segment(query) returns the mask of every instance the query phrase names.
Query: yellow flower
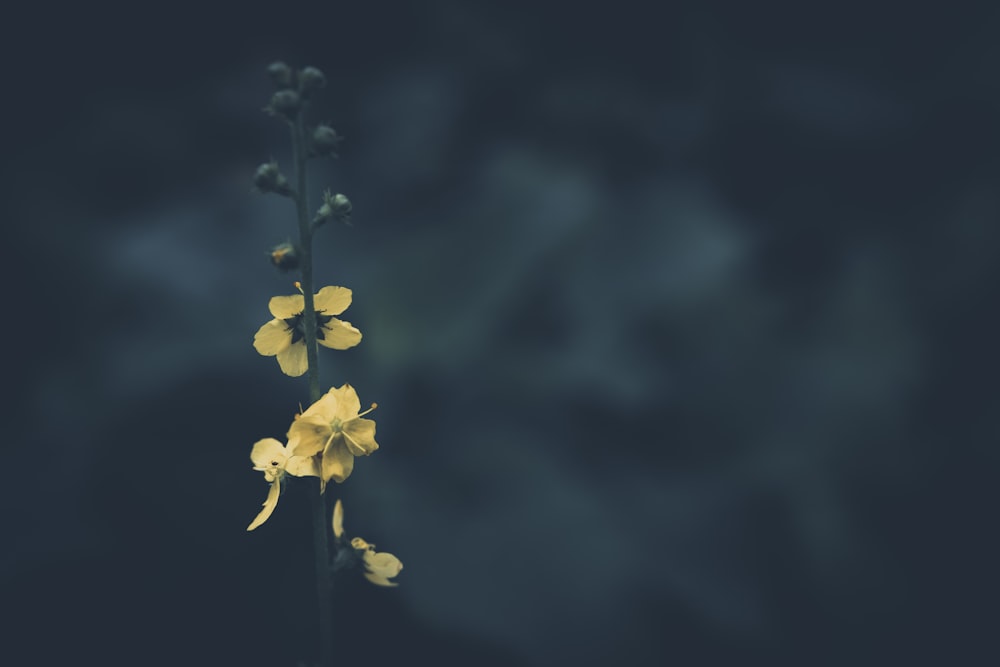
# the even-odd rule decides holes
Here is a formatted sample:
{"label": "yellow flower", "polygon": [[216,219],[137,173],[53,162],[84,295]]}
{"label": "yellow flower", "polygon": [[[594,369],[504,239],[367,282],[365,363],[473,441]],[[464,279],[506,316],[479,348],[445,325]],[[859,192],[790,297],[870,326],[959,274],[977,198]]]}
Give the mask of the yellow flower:
{"label": "yellow flower", "polygon": [[247,531],[252,531],[268,519],[276,507],[281,490],[281,483],[286,473],[295,476],[319,476],[319,468],[315,458],[295,456],[290,453],[289,448],[272,438],[265,438],[254,444],[250,457],[254,465],[254,470],[262,471],[266,481],[270,483],[269,492],[263,504],[263,509],[247,528]]}
{"label": "yellow flower", "polygon": [[[304,328],[304,295],[275,296],[269,300],[269,309],[274,318],[258,330],[254,338],[254,347],[262,356],[276,356],[281,370],[288,376],[299,377],[308,370]],[[317,342],[325,347],[342,350],[355,346],[361,341],[362,333],[349,323],[333,317],[345,311],[352,301],[352,290],[337,286],[326,286],[313,296],[317,322]]]}
{"label": "yellow flower", "polygon": [[355,456],[369,455],[379,448],[375,438],[376,426],[374,420],[361,418],[376,408],[376,403],[368,410],[359,414],[360,401],[352,385],[346,384],[339,388],[333,388],[307,409],[292,424],[287,434],[289,451],[296,456],[321,458],[320,471],[324,483],[332,479],[340,484],[352,473]]}
{"label": "yellow flower", "polygon": [[[351,540],[351,546],[357,550],[363,550],[363,560],[366,569],[364,576],[373,583],[380,586],[391,587],[399,585],[388,580],[399,574],[403,567],[401,561],[392,554],[385,552],[374,552],[375,545],[368,543],[360,537],[356,537]],[[339,540],[343,534],[343,508],[341,502],[338,498],[334,507],[332,524],[335,537]]]}

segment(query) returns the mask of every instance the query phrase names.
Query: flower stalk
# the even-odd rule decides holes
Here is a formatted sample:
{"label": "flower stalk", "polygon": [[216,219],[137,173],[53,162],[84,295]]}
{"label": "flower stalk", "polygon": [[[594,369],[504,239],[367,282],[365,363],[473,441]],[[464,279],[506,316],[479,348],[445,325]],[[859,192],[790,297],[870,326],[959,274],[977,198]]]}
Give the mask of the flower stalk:
{"label": "flower stalk", "polygon": [[[304,299],[303,321],[308,370],[309,403],[315,403],[320,397],[316,315],[314,300],[314,284],[312,266],[312,229],[308,212],[307,165],[307,152],[305,148],[303,114],[301,109],[290,124],[297,184],[295,199],[299,232],[301,287]],[[321,478],[309,490],[312,515],[313,538],[319,612],[321,663],[324,667],[332,667],[334,650],[333,621],[332,579],[329,569],[330,560],[326,518],[327,514],[324,496],[321,491],[323,483]]]}
{"label": "flower stalk", "polygon": [[360,537],[348,543],[343,537],[343,509],[338,500],[333,511],[333,544],[330,539],[329,509],[325,493],[329,481],[341,484],[353,473],[355,457],[366,456],[378,450],[375,421],[365,417],[378,406],[374,403],[364,411],[354,387],[349,382],[320,394],[318,346],[344,351],[359,344],[363,334],[349,322],[338,318],[352,303],[352,290],[342,286],[324,286],[316,292],[313,270],[312,243],[314,231],[331,219],[350,225],[351,204],[345,195],[324,191],[323,204],[311,219],[308,211],[307,160],[329,154],[340,137],[326,124],[314,131],[305,124],[305,111],[312,95],[326,84],[322,72],[312,66],[296,72],[280,61],[267,68],[277,89],[264,111],[286,122],[290,129],[295,173],[287,180],[273,160],[259,166],[254,178],[255,190],[287,197],[295,201],[299,238],[296,244],[290,240],[273,247],[268,253],[271,263],[280,271],[299,270],[302,279],[295,284],[300,294],[271,297],[267,306],[273,318],[258,329],[252,344],[260,355],[274,357],[285,376],[298,377],[307,374],[310,407],[301,408],[286,433],[287,445],[272,437],[255,442],[250,457],[255,470],[263,473],[270,487],[262,508],[246,529],[255,530],[272,516],[289,477],[317,477],[317,483],[308,485],[311,508],[322,667],[333,667],[334,649],[332,578],[337,569],[365,568],[364,577],[377,586],[394,587],[392,580],[402,568],[402,563],[392,554],[377,551]]}

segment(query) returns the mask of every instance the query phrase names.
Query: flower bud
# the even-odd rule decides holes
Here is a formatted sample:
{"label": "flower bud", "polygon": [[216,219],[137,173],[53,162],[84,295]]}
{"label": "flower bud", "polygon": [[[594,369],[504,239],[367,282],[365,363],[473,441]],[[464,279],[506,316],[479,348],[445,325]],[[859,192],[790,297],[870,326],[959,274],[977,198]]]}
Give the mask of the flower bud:
{"label": "flower bud", "polygon": [[324,202],[313,219],[313,224],[317,226],[329,220],[333,219],[346,224],[350,224],[350,217],[352,210],[352,205],[348,198],[342,194],[331,195],[330,191],[326,190],[323,195]]}
{"label": "flower bud", "polygon": [[299,91],[305,98],[322,88],[326,85],[325,75],[317,68],[309,66],[302,69],[299,73]]}
{"label": "flower bud", "polygon": [[333,128],[325,124],[320,124],[313,130],[310,151],[310,156],[324,156],[329,155],[337,158],[335,150],[342,139]]}
{"label": "flower bud", "polygon": [[277,166],[276,162],[272,161],[258,166],[253,179],[254,185],[258,192],[263,193],[267,193],[271,192],[284,196],[291,196],[293,192],[287,180]]}
{"label": "flower bud", "polygon": [[298,93],[292,90],[285,89],[275,92],[272,96],[269,104],[264,110],[273,115],[280,115],[284,117],[288,120],[293,120],[297,114],[301,106],[301,99]]}
{"label": "flower bud", "polygon": [[294,74],[291,68],[285,63],[281,61],[277,61],[270,64],[267,68],[267,73],[277,89],[288,89],[293,87],[294,79]]}
{"label": "flower bud", "polygon": [[299,264],[299,256],[296,247],[287,241],[276,246],[269,251],[270,259],[273,265],[283,272],[298,268]]}

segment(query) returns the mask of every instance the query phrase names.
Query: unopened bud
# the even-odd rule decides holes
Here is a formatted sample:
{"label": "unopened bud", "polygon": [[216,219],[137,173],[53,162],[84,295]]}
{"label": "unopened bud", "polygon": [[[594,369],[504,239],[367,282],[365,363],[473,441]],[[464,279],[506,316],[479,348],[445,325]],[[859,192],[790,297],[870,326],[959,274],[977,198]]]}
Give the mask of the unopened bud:
{"label": "unopened bud", "polygon": [[312,222],[317,226],[331,219],[350,225],[350,217],[352,210],[352,204],[346,196],[339,193],[333,196],[328,189],[323,195],[324,204],[323,202]]}
{"label": "unopened bud", "polygon": [[298,93],[292,90],[286,89],[275,92],[272,96],[269,104],[264,110],[273,115],[280,115],[289,120],[293,120],[297,114],[301,106],[301,99]]}
{"label": "unopened bud", "polygon": [[285,63],[281,61],[277,61],[270,64],[267,68],[267,73],[277,89],[288,89],[293,87],[294,79],[294,74],[291,68]]}
{"label": "unopened bud", "polygon": [[291,196],[292,190],[287,180],[281,172],[275,162],[271,161],[258,166],[253,179],[254,186],[260,193],[268,193],[270,192],[285,196]]}
{"label": "unopened bud", "polygon": [[320,124],[314,130],[312,134],[312,140],[310,150],[310,155],[315,156],[324,156],[328,155],[338,157],[335,151],[342,138],[333,128],[325,124]]}
{"label": "unopened bud", "polygon": [[322,88],[326,85],[326,81],[325,76],[322,71],[315,67],[309,66],[302,69],[299,73],[299,90],[302,95],[307,97],[312,93]]}
{"label": "unopened bud", "polygon": [[298,268],[299,264],[299,258],[297,250],[295,246],[289,242],[285,242],[278,245],[271,249],[269,253],[270,259],[273,265],[283,272]]}

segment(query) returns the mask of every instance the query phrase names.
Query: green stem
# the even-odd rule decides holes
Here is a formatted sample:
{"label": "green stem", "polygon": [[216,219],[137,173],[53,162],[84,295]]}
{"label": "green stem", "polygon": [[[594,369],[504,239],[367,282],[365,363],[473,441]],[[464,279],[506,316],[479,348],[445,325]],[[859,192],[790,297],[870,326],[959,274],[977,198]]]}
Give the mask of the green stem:
{"label": "green stem", "polygon": [[[297,180],[297,186],[295,198],[300,236],[300,248],[301,286],[304,298],[304,334],[307,356],[310,405],[320,399],[320,391],[316,330],[316,315],[313,297],[314,291],[312,268],[312,230],[308,213],[306,166],[308,157],[306,151],[303,119],[304,111],[303,107],[292,124],[292,138]],[[332,579],[329,567],[329,547],[327,529],[327,512],[323,495],[320,491],[321,479],[310,493],[313,518],[313,535],[317,585],[321,649],[321,664],[325,667],[332,667],[334,650],[333,631]]]}

